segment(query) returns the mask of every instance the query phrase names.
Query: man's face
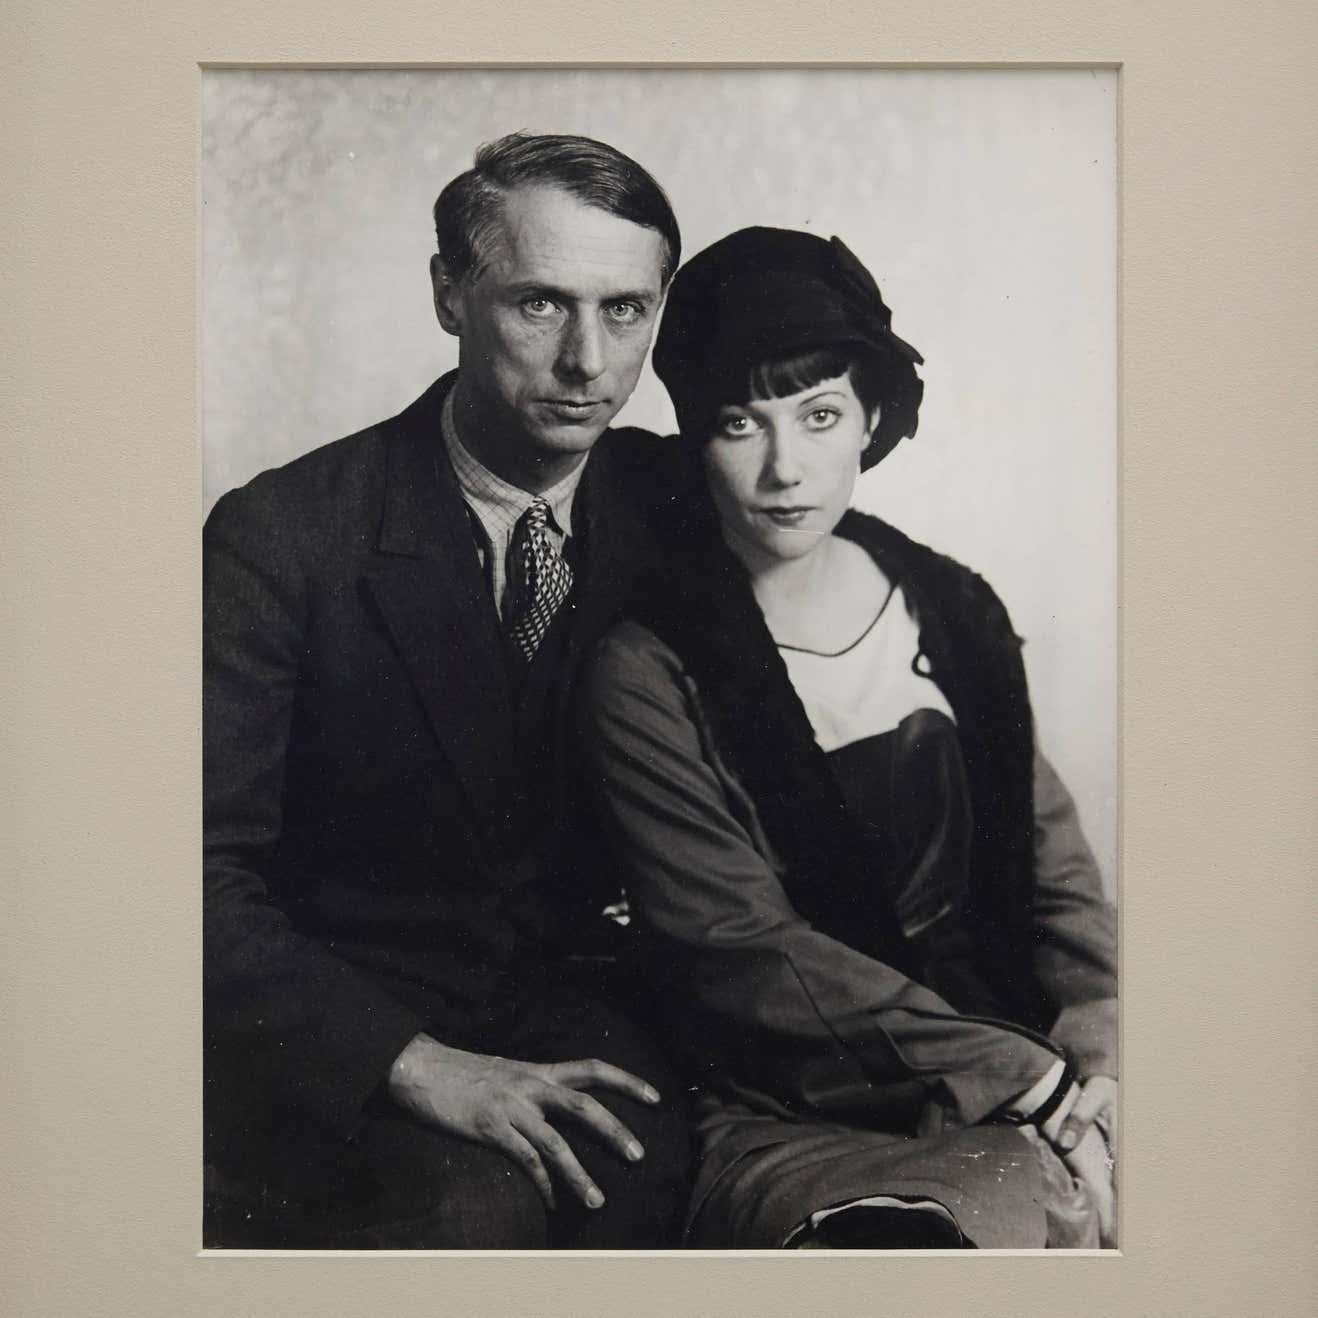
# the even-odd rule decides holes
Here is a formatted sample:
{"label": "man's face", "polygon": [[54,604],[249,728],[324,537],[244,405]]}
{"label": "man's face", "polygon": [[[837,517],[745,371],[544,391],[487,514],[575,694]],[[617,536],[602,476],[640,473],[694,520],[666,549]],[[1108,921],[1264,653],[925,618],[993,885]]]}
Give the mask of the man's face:
{"label": "man's face", "polygon": [[437,259],[432,262],[436,307],[442,327],[460,337],[460,399],[474,422],[503,448],[520,448],[526,460],[551,459],[586,453],[633,392],[649,345],[662,295],[661,278],[664,244],[660,233],[586,204],[559,188],[537,186],[514,189],[505,199],[499,229],[485,244],[486,265],[477,276],[450,283]]}

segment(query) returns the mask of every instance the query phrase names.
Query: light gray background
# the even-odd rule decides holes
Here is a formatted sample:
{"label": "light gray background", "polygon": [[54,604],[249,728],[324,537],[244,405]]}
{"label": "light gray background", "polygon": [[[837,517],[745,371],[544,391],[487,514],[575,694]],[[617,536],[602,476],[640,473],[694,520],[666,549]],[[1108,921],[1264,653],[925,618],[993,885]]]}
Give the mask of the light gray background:
{"label": "light gray background", "polygon": [[[476,144],[514,128],[590,133],[644,162],[671,194],[688,255],[741,224],[766,223],[841,235],[874,272],[894,313],[894,328],[925,353],[926,396],[918,435],[862,480],[856,502],[975,567],[997,587],[1023,636],[1041,742],[1073,790],[1110,889],[1116,880],[1116,74],[1093,70],[215,71],[203,75],[204,494],[207,508],[224,490],[322,443],[398,411],[456,359],[456,344],[435,325],[425,267],[434,244],[428,212],[441,185],[469,164]],[[620,420],[666,431],[673,414],[648,368]]]}

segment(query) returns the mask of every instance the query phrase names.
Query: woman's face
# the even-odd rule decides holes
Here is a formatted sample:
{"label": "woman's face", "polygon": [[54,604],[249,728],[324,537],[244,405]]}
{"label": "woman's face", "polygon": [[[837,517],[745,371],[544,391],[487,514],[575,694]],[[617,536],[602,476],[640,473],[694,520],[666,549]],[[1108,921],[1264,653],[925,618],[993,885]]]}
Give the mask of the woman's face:
{"label": "woman's face", "polygon": [[879,415],[867,416],[847,373],[789,396],[752,401],[720,409],[714,434],[703,449],[703,459],[712,497],[729,544],[747,562],[805,557],[829,536],[849,506],[862,455]]}

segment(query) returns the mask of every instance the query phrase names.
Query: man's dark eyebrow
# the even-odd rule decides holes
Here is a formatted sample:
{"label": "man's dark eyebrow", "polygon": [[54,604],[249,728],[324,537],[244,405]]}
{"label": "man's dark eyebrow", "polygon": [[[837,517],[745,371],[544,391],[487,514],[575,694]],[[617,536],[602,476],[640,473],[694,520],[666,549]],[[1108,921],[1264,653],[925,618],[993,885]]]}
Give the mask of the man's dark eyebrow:
{"label": "man's dark eyebrow", "polygon": [[640,289],[642,290],[623,291],[610,295],[602,300],[605,302],[634,301],[646,306],[656,303],[659,299],[659,294],[654,290]]}
{"label": "man's dark eyebrow", "polygon": [[509,286],[507,292],[513,297],[542,297],[548,300],[566,302],[574,300],[567,292],[547,284],[535,281],[527,281]]}
{"label": "man's dark eyebrow", "polygon": [[[534,296],[561,303],[576,303],[579,299],[565,290],[538,281],[528,281],[510,286],[508,293],[514,297],[523,297]],[[658,303],[659,294],[656,290],[625,290],[607,294],[599,300],[605,305],[617,302],[634,301],[648,308]]]}

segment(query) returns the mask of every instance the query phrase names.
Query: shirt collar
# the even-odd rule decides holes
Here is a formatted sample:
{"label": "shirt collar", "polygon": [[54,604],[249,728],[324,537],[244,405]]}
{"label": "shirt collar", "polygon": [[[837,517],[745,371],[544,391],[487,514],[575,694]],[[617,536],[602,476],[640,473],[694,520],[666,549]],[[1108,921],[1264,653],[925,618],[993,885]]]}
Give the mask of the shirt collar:
{"label": "shirt collar", "polygon": [[[464,498],[472,508],[494,543],[498,544],[501,532],[505,538],[537,496],[509,483],[487,468],[463,445],[458,435],[454,414],[454,391],[450,389],[441,410],[441,429],[444,442]],[[540,494],[548,504],[555,526],[565,536],[571,535],[571,518],[574,499],[586,465],[583,461],[567,476]]]}

